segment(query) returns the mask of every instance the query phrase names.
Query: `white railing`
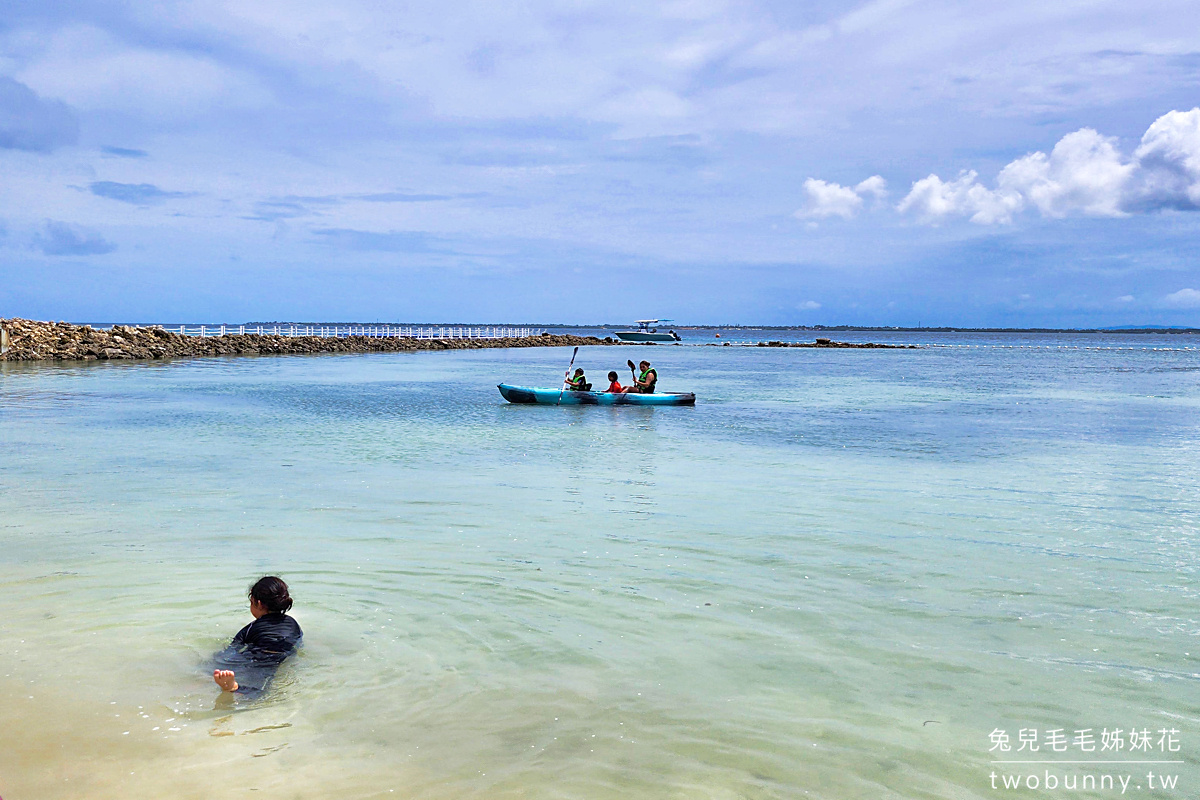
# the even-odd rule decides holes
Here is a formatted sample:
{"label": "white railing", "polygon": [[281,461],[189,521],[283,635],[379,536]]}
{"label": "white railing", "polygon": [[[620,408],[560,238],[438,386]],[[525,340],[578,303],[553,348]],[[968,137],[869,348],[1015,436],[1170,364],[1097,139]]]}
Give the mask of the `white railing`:
{"label": "white railing", "polygon": [[532,328],[483,326],[479,327],[441,326],[422,327],[389,325],[323,325],[274,324],[270,325],[198,325],[163,326],[165,330],[189,336],[208,337],[241,334],[273,335],[291,337],[310,336],[314,337],[339,338],[354,336],[377,338],[407,338],[431,340],[448,339],[484,339],[521,338],[539,335],[542,331]]}

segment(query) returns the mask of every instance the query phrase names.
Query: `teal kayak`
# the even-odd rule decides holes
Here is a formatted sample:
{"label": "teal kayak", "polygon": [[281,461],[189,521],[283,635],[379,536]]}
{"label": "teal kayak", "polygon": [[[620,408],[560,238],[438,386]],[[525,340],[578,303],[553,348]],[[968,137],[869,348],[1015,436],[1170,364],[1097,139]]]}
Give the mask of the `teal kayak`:
{"label": "teal kayak", "polygon": [[555,389],[522,387],[499,383],[498,388],[504,399],[515,404],[578,405],[626,405],[649,406],[691,406],[695,404],[695,393],[665,393],[643,394],[561,390]]}

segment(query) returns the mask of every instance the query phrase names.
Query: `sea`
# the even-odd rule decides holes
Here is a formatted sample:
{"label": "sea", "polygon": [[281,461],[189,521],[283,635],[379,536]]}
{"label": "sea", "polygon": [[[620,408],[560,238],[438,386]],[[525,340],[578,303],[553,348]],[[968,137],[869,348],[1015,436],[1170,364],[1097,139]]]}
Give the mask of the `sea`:
{"label": "sea", "polygon": [[[596,384],[628,359],[653,361],[663,391],[695,391],[695,407],[514,406],[504,402],[495,385],[559,386],[571,348],[188,359],[166,362],[0,363],[0,794],[7,800],[70,798],[917,798],[1196,797],[1200,782],[1200,339],[1190,334],[827,332],[834,339],[919,345],[916,349],[758,348],[757,341],[813,338],[813,332],[685,330],[683,344],[581,348],[575,361]],[[287,580],[306,639],[261,700],[234,699],[211,682],[212,658],[250,618],[245,591],[263,574]]]}

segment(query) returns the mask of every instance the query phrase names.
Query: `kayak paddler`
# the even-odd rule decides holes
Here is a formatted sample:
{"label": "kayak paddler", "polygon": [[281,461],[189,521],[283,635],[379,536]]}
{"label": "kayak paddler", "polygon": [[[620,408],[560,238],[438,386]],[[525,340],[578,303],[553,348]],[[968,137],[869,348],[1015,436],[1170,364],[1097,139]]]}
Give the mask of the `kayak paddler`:
{"label": "kayak paddler", "polygon": [[640,375],[635,378],[634,386],[629,387],[629,391],[645,394],[649,394],[654,393],[657,380],[657,374],[648,361],[643,360],[639,363]]}
{"label": "kayak paddler", "polygon": [[583,368],[577,368],[573,376],[566,379],[567,386],[567,390],[574,391],[589,391],[592,387],[586,380]]}

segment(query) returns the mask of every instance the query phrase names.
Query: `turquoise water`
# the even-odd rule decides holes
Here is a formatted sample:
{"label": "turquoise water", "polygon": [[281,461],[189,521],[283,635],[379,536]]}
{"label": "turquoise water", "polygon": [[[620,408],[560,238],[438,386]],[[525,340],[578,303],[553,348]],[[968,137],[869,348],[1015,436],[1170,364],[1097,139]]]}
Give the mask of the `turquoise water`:
{"label": "turquoise water", "polygon": [[[583,348],[579,359],[594,382],[629,357],[655,360],[664,390],[695,390],[696,408],[521,407],[504,404],[494,384],[554,385],[571,353],[558,349],[194,360],[162,364],[0,365],[0,792],[6,799],[69,797],[246,797],[251,790],[291,797],[819,798],[1053,796],[1056,792],[992,790],[993,761],[1016,759],[1017,729],[1094,729],[1151,729],[1154,752],[1051,752],[1046,760],[1167,760],[1150,768],[1178,776],[1178,789],[1151,796],[1193,796],[1200,787],[1200,646],[1196,580],[1200,468],[1200,357],[1195,336],[1003,337],[952,338],[918,351],[789,350],[736,347]],[[211,682],[207,658],[247,621],[245,586],[267,572],[289,580],[307,642],[263,703],[226,705]],[[1076,770],[1144,775],[1145,765],[999,767],[1001,771]],[[1179,750],[1158,752],[1159,729],[1174,730]],[[990,751],[997,728],[1011,736],[1013,752]]]}

